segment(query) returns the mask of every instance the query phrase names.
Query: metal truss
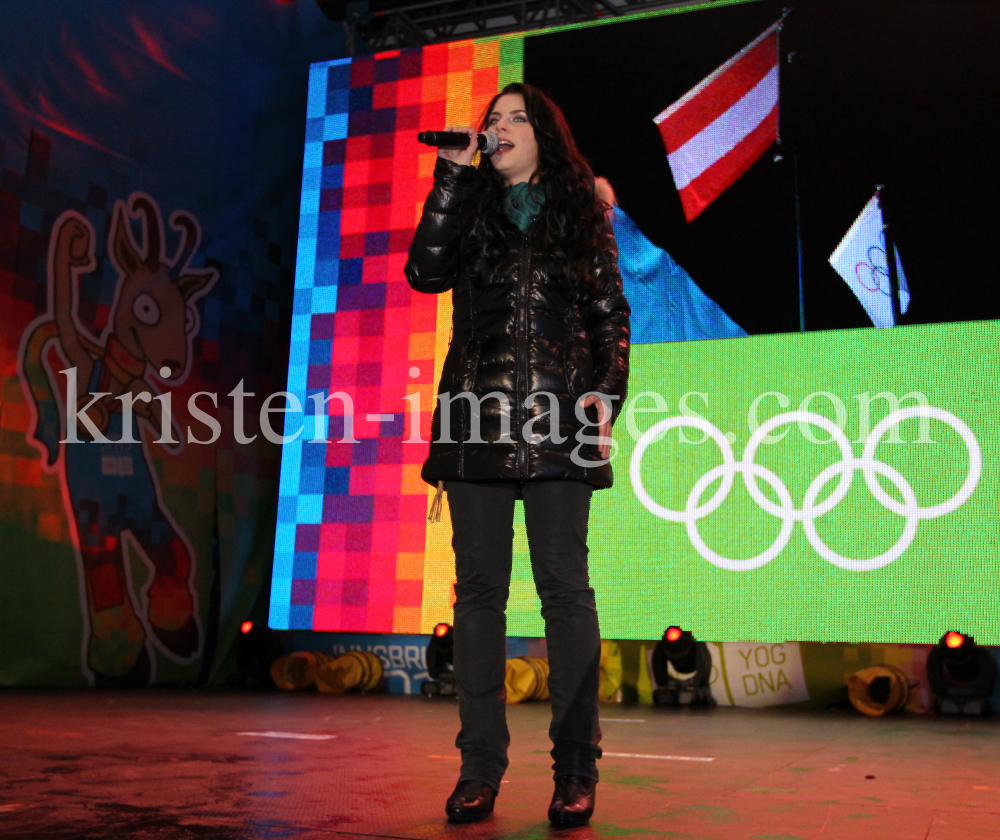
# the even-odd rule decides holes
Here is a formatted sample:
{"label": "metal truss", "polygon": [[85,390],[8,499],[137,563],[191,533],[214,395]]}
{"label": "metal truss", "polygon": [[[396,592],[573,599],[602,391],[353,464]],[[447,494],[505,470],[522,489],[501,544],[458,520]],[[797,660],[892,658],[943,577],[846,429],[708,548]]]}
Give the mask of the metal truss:
{"label": "metal truss", "polygon": [[[419,46],[436,43],[610,18],[642,12],[697,5],[691,0],[531,0],[427,0],[360,16],[350,14],[344,22],[347,33],[347,43],[352,45],[355,35],[367,43],[375,52]],[[725,0],[704,0],[700,5],[711,5]]]}

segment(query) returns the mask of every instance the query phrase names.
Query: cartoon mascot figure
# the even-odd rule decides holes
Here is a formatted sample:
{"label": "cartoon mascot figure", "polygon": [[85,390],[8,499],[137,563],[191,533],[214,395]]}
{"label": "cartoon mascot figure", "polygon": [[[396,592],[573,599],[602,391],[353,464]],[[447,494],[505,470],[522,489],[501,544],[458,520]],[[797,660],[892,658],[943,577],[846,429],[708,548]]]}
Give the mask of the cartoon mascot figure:
{"label": "cartoon mascot figure", "polygon": [[[189,542],[165,506],[147,442],[151,436],[175,454],[183,444],[175,423],[163,427],[163,399],[157,381],[170,385],[182,384],[189,371],[193,338],[200,324],[195,304],[218,280],[215,269],[191,269],[188,264],[201,239],[201,227],[192,215],[176,210],[168,221],[182,239],[172,262],[164,259],[164,228],[158,205],[147,195],[135,192],[127,203],[116,202],[106,253],[120,276],[105,332],[96,340],[78,321],[79,276],[95,270],[95,233],[92,224],[77,211],[65,211],[54,223],[49,246],[47,311],[27,328],[20,352],[20,372],[33,416],[27,439],[41,451],[43,468],[60,475],[63,499],[73,536],[85,609],[83,660],[85,674],[96,685],[148,685],[155,678],[148,640],[177,663],[190,663],[200,656],[203,639],[194,585],[195,557]],[[136,550],[151,571],[147,583],[138,592],[131,579],[129,552]],[[132,217],[142,219],[145,248],[136,247],[130,228]]]}

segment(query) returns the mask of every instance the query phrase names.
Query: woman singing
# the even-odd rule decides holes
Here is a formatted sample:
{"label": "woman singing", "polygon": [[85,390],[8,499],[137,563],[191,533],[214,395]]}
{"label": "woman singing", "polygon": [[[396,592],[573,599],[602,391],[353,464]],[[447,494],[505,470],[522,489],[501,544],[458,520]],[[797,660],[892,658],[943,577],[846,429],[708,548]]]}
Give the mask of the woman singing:
{"label": "woman singing", "polygon": [[463,759],[459,783],[445,806],[450,821],[472,822],[490,815],[507,763],[508,732],[505,716],[506,605],[511,574],[515,499],[523,499],[533,574],[542,605],[549,659],[555,792],[547,815],[559,827],[585,824],[593,813],[600,737],[598,706],[600,635],[594,595],[589,583],[586,539],[592,490],[611,486],[610,429],[627,391],[630,311],[622,291],[608,204],[596,195],[594,175],[578,151],[561,111],[541,91],[528,85],[510,84],[490,102],[481,127],[499,135],[500,149],[473,168],[476,130],[467,127],[449,128],[470,135],[467,149],[439,149],[434,181],[410,250],[405,272],[411,287],[425,293],[453,292],[453,336],[443,370],[423,479],[447,490],[456,559],[454,654],[461,726],[456,742]]}

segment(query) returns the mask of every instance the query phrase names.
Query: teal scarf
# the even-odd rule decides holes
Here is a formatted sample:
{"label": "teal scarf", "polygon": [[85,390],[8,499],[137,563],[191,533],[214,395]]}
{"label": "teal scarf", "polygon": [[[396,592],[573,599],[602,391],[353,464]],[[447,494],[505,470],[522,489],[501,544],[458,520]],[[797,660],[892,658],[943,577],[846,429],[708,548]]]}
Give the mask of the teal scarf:
{"label": "teal scarf", "polygon": [[539,214],[545,202],[544,189],[538,185],[527,182],[522,182],[508,188],[503,207],[508,218],[522,233],[526,233]]}

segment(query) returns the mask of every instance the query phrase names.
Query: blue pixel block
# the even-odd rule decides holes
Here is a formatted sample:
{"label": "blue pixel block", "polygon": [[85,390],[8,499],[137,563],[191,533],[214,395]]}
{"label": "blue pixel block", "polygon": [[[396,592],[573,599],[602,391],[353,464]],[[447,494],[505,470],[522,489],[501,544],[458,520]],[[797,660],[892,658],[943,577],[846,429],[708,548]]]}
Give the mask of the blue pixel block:
{"label": "blue pixel block", "polygon": [[312,629],[313,625],[313,605],[289,605],[288,614],[288,629],[299,629],[303,630]]}
{"label": "blue pixel block", "polygon": [[294,558],[294,553],[286,551],[276,551],[274,560],[273,573],[275,577],[286,578],[292,578],[292,574]]}
{"label": "blue pixel block", "polygon": [[303,170],[314,168],[322,168],[323,160],[323,142],[308,142],[305,146]]}
{"label": "blue pixel block", "polygon": [[347,138],[348,122],[348,116],[345,112],[326,116],[324,121],[323,140],[337,140]]}
{"label": "blue pixel block", "polygon": [[[323,496],[318,494],[303,494],[298,497],[297,516],[298,522],[302,524],[320,524],[323,520]],[[297,573],[295,577],[301,577]]]}
{"label": "blue pixel block", "polygon": [[[312,288],[298,288],[294,290],[293,305],[293,313],[298,314],[311,314],[312,310]],[[292,363],[290,358],[290,364]]]}
{"label": "blue pixel block", "polygon": [[317,568],[317,552],[296,552],[293,556],[293,579],[315,579]]}
{"label": "blue pixel block", "polygon": [[325,313],[333,313],[337,311],[337,286],[325,286],[313,288],[313,314]]}
{"label": "blue pixel block", "polygon": [[315,269],[314,286],[336,286],[339,282],[339,261],[335,259],[325,259],[317,261]]}
{"label": "blue pixel block", "polygon": [[326,105],[329,76],[328,68],[323,64],[315,64],[311,66],[308,79],[307,118],[322,117],[326,112]]}
{"label": "blue pixel block", "polygon": [[295,523],[297,515],[297,496],[279,496],[278,504],[277,517],[277,522],[288,522]]}

